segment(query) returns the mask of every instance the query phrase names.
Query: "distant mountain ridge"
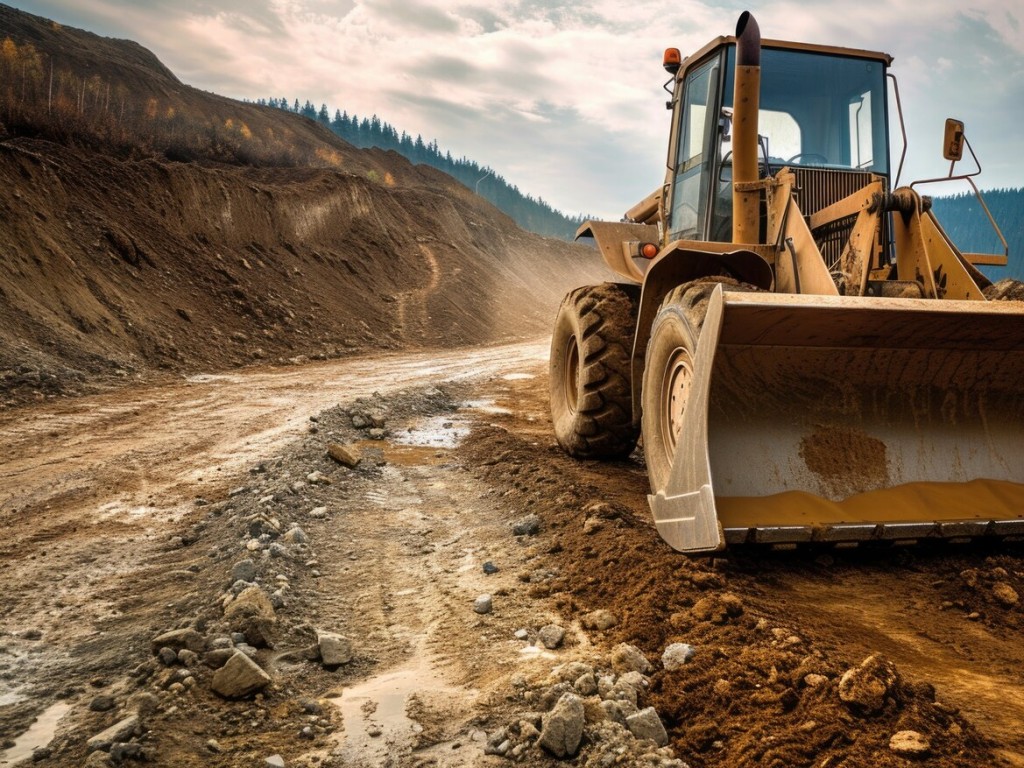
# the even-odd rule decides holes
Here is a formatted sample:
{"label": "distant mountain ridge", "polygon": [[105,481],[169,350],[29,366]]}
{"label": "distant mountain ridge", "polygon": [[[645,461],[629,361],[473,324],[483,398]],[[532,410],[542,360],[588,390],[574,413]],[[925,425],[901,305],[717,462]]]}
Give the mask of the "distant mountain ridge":
{"label": "distant mountain ridge", "polygon": [[301,107],[297,99],[291,102],[284,98],[256,99],[257,105],[274,107],[302,115],[318,122],[356,147],[389,149],[396,151],[412,162],[427,164],[450,175],[506,213],[522,228],[539,234],[571,240],[580,224],[588,217],[582,215],[568,216],[555,209],[542,199],[522,192],[489,167],[483,167],[466,157],[454,158],[449,150],[442,153],[436,140],[425,142],[420,134],[414,138],[403,130],[400,134],[397,129],[377,116],[359,118],[337,108],[332,118],[325,103],[318,110],[308,99]]}

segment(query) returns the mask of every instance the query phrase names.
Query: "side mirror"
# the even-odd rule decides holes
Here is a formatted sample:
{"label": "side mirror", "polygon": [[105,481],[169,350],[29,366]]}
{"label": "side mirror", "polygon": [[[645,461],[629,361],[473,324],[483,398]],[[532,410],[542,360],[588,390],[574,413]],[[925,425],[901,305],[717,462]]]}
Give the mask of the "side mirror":
{"label": "side mirror", "polygon": [[956,162],[962,159],[964,139],[964,126],[963,122],[952,118],[948,118],[945,123],[943,155],[945,159]]}

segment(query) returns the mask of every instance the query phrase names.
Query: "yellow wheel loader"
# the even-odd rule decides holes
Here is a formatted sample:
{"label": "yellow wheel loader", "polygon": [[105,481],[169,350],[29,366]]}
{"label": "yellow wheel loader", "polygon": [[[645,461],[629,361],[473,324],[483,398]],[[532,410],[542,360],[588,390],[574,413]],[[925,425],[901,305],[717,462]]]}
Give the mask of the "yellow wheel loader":
{"label": "yellow wheel loader", "polygon": [[[661,537],[681,552],[711,552],[739,542],[791,546],[808,541],[847,546],[874,540],[964,539],[1024,535],[1024,302],[992,300],[985,295],[1021,298],[1020,284],[993,286],[975,265],[1006,263],[1006,255],[964,254],[953,245],[914,186],[897,187],[889,160],[889,90],[899,100],[886,53],[760,39],[756,21],[744,12],[733,36],[718,38],[684,61],[675,48],[666,52],[673,116],[665,184],[616,222],[586,222],[576,235],[591,237],[621,282],[578,288],[565,298],[556,317],[550,360],[551,407],[556,439],[573,457],[598,459],[622,458],[641,442],[651,484],[650,505]],[[944,153],[952,175],[966,143],[962,122],[949,120]]]}

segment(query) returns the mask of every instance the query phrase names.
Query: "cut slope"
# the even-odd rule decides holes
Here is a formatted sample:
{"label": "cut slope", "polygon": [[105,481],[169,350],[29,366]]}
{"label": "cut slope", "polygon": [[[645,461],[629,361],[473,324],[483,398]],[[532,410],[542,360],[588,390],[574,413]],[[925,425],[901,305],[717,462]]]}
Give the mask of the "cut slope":
{"label": "cut slope", "polygon": [[[76,121],[45,121],[39,112],[4,101],[6,133],[0,133],[0,372],[0,403],[81,389],[95,379],[161,368],[178,372],[217,369],[263,360],[339,355],[352,348],[485,343],[547,332],[558,300],[573,285],[605,279],[606,273],[594,251],[522,232],[502,213],[441,172],[411,164],[393,152],[357,150],[313,122],[281,111],[242,104],[183,86],[149,53],[133,43],[101,38],[0,6],[0,38],[88,70],[131,94],[133,102],[160,99],[155,114],[196,115],[213,126],[244,123],[252,137],[273,136],[296,151],[272,156],[306,158],[289,165],[268,165],[257,152],[251,164],[226,151],[215,131],[200,132],[193,123],[126,121],[124,130],[99,130],[86,109]],[[188,147],[195,160],[178,163],[181,147]],[[191,133],[167,133],[168,126],[188,127]]]}

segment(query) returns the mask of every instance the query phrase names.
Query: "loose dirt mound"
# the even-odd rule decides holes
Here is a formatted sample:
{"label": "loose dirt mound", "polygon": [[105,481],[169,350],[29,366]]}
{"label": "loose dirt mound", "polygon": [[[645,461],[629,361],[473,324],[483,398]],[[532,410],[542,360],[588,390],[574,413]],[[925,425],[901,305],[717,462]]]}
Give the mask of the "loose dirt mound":
{"label": "loose dirt mound", "polygon": [[8,88],[0,110],[0,251],[0,405],[85,389],[93,382],[162,369],[173,371],[224,368],[263,360],[281,362],[303,356],[331,357],[362,347],[444,346],[522,337],[547,331],[560,295],[576,284],[601,280],[605,273],[594,251],[524,233],[497,210],[443,173],[409,163],[395,153],[354,149],[317,124],[279,110],[238,103],[181,85],[151,54],[133,43],[101,38],[0,6],[0,38],[11,38],[21,55],[49,55],[70,74],[87,70],[133,105],[156,104],[150,111],[114,120],[110,109],[84,103],[77,112],[58,99],[51,118],[33,111]]}

